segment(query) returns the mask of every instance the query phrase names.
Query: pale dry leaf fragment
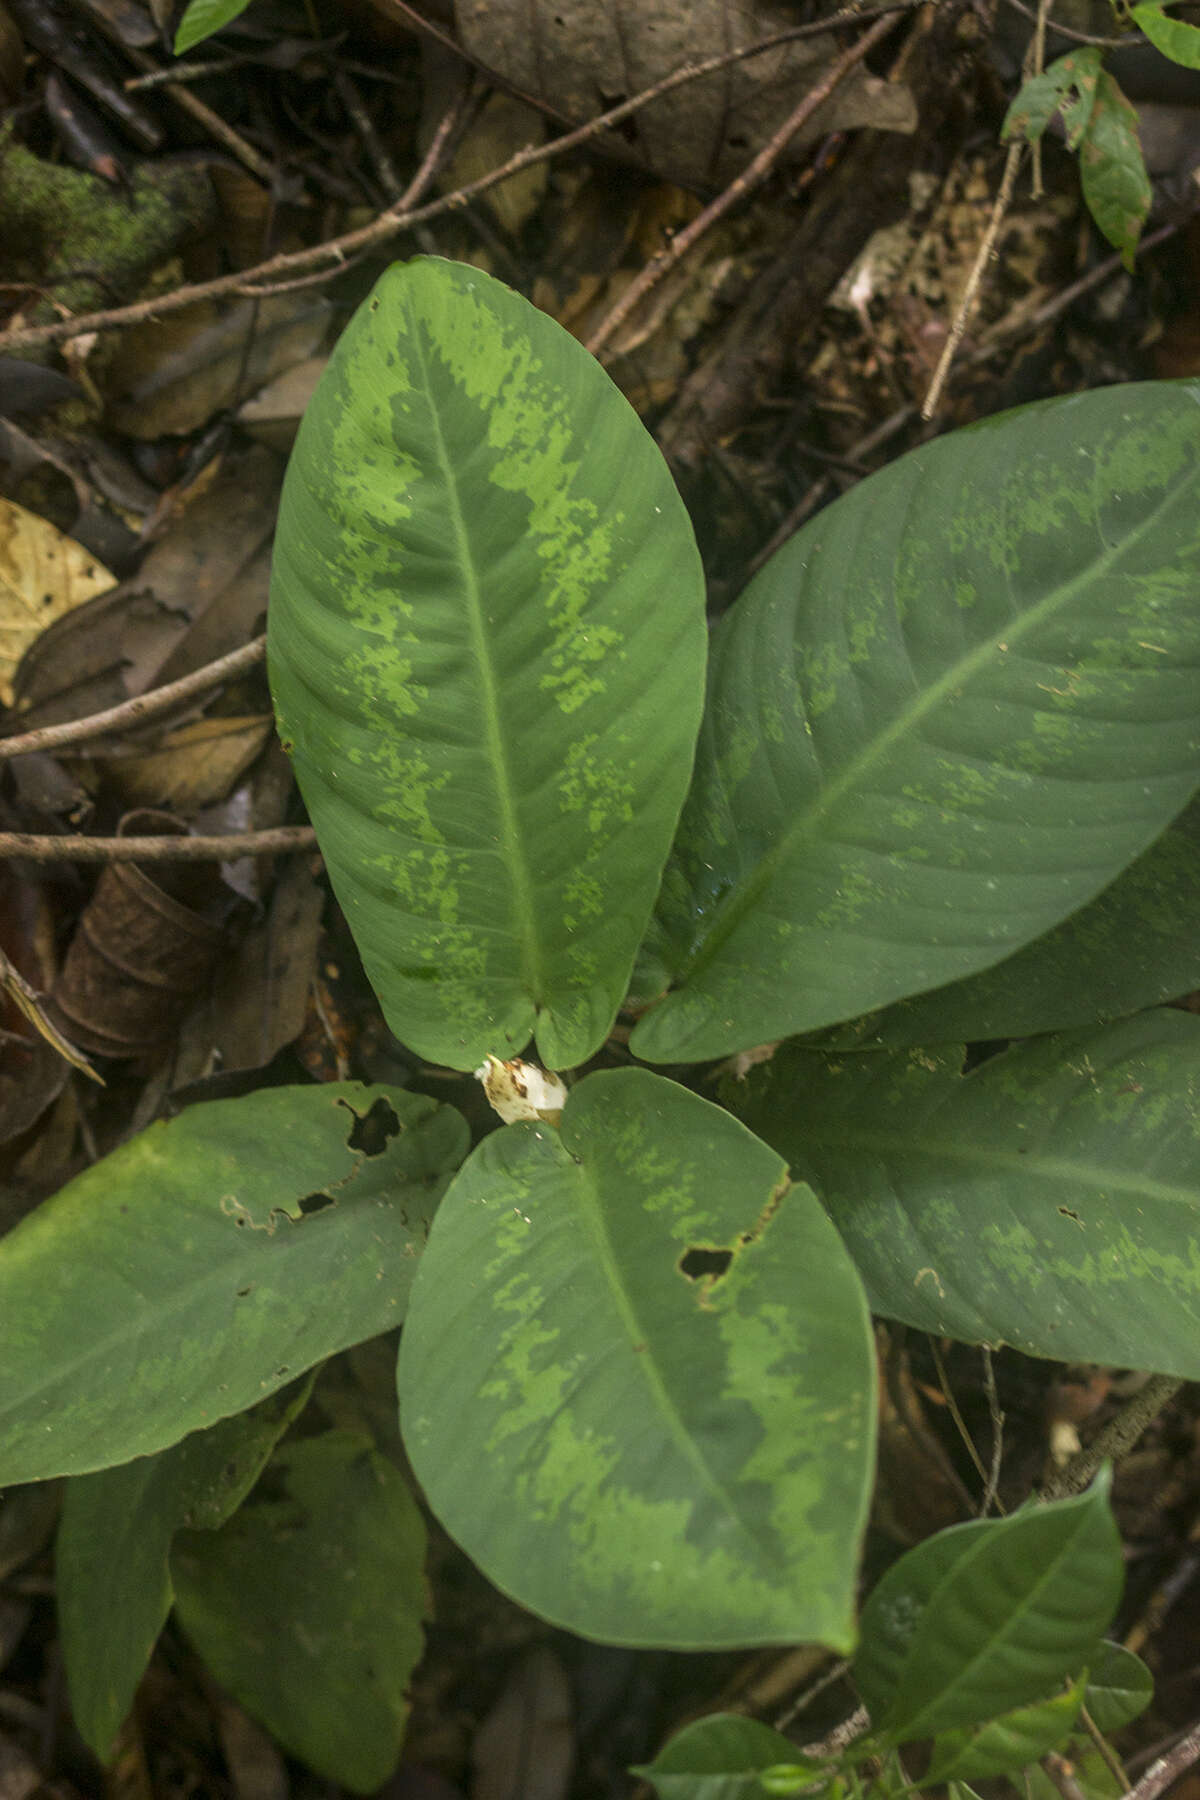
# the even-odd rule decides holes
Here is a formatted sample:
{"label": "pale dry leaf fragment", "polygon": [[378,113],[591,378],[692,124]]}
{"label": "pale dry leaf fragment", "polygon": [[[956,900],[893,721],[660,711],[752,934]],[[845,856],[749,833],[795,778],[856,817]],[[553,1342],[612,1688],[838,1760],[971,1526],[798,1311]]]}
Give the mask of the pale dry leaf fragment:
{"label": "pale dry leaf fragment", "polygon": [[62,1034],[48,1017],[43,1009],[40,997],[4,954],[0,951],[0,987],[42,1038],[52,1046],[68,1063],[99,1084],[104,1085],[103,1079],[92,1066],[87,1057]]}
{"label": "pale dry leaf fragment", "polygon": [[567,1098],[567,1090],[558,1076],[520,1059],[503,1060],[489,1053],[484,1063],[473,1072],[482,1084],[489,1103],[505,1123],[536,1119],[557,1126]]}
{"label": "pale dry leaf fragment", "polygon": [[9,707],[14,699],[14,675],[23,655],[52,623],[113,586],[116,579],[91,553],[46,520],[8,500],[0,499],[0,702]]}

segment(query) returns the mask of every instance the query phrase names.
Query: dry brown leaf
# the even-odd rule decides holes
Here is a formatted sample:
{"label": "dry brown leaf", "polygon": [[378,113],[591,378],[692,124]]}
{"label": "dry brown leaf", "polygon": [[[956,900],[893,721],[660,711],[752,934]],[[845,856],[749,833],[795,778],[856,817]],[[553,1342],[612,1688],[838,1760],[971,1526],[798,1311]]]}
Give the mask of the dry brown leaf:
{"label": "dry brown leaf", "polygon": [[[508,0],[455,0],[459,38],[470,55],[578,124],[687,65],[758,41],[797,24],[796,8],[785,0],[697,0],[683,7],[675,0]],[[723,185],[747,165],[839,53],[831,35],[793,42],[679,88],[644,108],[629,121],[630,136],[650,169],[688,185]],[[910,132],[916,128],[915,101],[907,89],[855,68],[793,143],[795,149],[832,131],[866,126]]]}
{"label": "dry brown leaf", "polygon": [[197,720],[170,733],[152,750],[130,754],[94,755],[88,760],[105,774],[125,807],[164,807],[188,818],[201,808],[214,805],[225,799],[262,750],[273,728],[270,714],[245,717],[220,717]]}
{"label": "dry brown leaf", "polygon": [[7,706],[13,703],[15,670],[26,650],[57,620],[114,585],[114,577],[93,555],[44,519],[7,500],[0,500],[0,701]]}
{"label": "dry brown leaf", "polygon": [[[505,92],[495,90],[473,121],[439,182],[444,191],[452,191],[490,173],[528,145],[541,143],[545,135],[545,121],[537,112]],[[486,199],[501,225],[514,236],[537,208],[545,192],[549,176],[548,164],[543,162],[521,171],[487,192]]]}

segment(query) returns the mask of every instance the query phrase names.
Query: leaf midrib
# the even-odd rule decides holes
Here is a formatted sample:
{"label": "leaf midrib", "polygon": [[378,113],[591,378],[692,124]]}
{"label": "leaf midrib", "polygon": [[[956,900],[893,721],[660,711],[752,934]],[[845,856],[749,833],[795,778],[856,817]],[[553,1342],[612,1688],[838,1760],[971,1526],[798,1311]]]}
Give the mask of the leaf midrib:
{"label": "leaf midrib", "polygon": [[[673,986],[686,987],[709,966],[746,917],[757,906],[780,864],[833,813],[839,803],[898,740],[910,733],[939,705],[950,691],[969,682],[996,653],[1001,638],[990,632],[983,641],[953,664],[906,707],[901,708],[885,729],[863,747],[831,782],[822,785],[812,805],[784,829],[717,915],[694,956],[681,967]],[[1073,578],[1060,585],[1002,630],[1006,653],[1062,606],[1066,606],[1083,586],[1102,578],[1135,545],[1156,527],[1161,514],[1175,504],[1178,489],[1186,489],[1195,474],[1190,467],[1164,494],[1156,509],[1118,543],[1104,550]]]}
{"label": "leaf midrib", "polygon": [[539,1008],[547,990],[539,943],[534,928],[534,890],[518,816],[515,785],[500,718],[499,683],[490,653],[481,588],[460,495],[456,469],[447,449],[436,394],[436,387],[429,368],[421,319],[413,320],[412,339],[420,363],[438,464],[444,485],[453,535],[467,600],[466,613],[472,653],[481,689],[484,748],[493,775],[503,860],[512,881],[521,974],[533,1007]]}

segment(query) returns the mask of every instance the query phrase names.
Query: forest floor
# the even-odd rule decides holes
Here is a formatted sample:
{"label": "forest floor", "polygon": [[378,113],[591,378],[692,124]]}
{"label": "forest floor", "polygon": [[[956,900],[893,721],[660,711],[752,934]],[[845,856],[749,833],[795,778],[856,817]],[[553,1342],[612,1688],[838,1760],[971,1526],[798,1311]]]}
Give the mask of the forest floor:
{"label": "forest floor", "polygon": [[[830,25],[807,0],[652,0],[555,8],[538,0],[409,6],[398,0],[262,0],[176,64],[171,0],[0,0],[0,306],[0,699],[19,733],[90,717],[225,661],[165,711],[67,742],[52,736],[2,768],[0,832],[61,840],[0,858],[0,944],[66,1036],[104,1072],[103,1089],[80,1077],[13,1004],[0,1045],[0,1231],[150,1121],[194,1102],[302,1079],[389,1079],[471,1105],[465,1089],[425,1069],[388,1033],[327,887],[273,726],[260,652],[276,501],[294,428],[338,332],[388,261],[421,252],[474,262],[525,294],[594,351],[660,442],[695,521],[715,617],[784,537],[864,476],[930,437],[1029,401],[1142,378],[1200,374],[1200,82],[1134,46],[1112,62],[1139,111],[1155,188],[1140,252],[1126,268],[1084,209],[1076,159],[1051,130],[1036,168],[1000,140],[1036,26],[1020,0],[860,9]],[[550,1628],[500,1597],[435,1530],[427,1656],[417,1672],[407,1749],[388,1800],[604,1800],[636,1791],[627,1771],[687,1719],[717,1707],[782,1718],[823,1666],[807,1651],[687,1656],[599,1647]],[[72,1728],[56,1639],[52,1544],[59,1490],[47,1483],[0,1498],[0,1800],[86,1795],[263,1800],[341,1792],[291,1761],[205,1673],[173,1625],[164,1632],[112,1769],[104,1773]],[[1156,1700],[1120,1745],[1132,1772],[1200,1712],[1200,1405],[1185,1388],[1119,1468],[1115,1496],[1130,1569],[1119,1633],[1155,1670]],[[880,1329],[887,1394],[871,1566],[958,1516],[972,1474],[942,1384],[985,1446],[992,1414],[977,1352]],[[1128,1371],[1063,1369],[1006,1352],[995,1358],[1006,1468],[1032,1479],[1076,1432],[1088,1440],[1130,1391]],[[377,1341],[327,1367],[311,1402],[332,1420],[386,1410],[391,1347]],[[209,862],[114,862],[115,835],[168,836],[235,838]],[[1074,36],[1048,35],[1043,61],[1115,28],[1109,6],[1062,8]],[[806,1714],[811,1738],[832,1728],[851,1702],[836,1684]],[[655,85],[662,94],[606,130],[567,131]],[[788,41],[744,61],[728,51],[784,31]],[[821,107],[800,104],[832,71],[841,77]],[[674,86],[669,77],[710,57],[721,66]]]}

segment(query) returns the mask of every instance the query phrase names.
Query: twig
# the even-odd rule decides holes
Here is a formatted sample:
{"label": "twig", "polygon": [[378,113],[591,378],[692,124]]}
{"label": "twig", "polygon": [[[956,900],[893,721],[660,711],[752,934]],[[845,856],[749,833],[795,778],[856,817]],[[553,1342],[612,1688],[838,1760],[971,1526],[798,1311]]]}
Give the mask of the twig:
{"label": "twig", "polygon": [[[260,179],[269,185],[274,185],[276,171],[270,161],[265,158],[218,114],[187,87],[168,79],[162,83],[169,97]],[[144,52],[127,45],[126,54],[144,73],[157,75],[170,73],[161,70],[151,57]]]}
{"label": "twig", "polygon": [[1040,1492],[1043,1499],[1059,1499],[1084,1491],[1104,1461],[1110,1458],[1116,1460],[1126,1453],[1184,1384],[1180,1378],[1167,1375],[1153,1375],[1122,1407],[1091,1444],[1075,1454],[1062,1469],[1054,1472],[1042,1484]]}
{"label": "twig", "polygon": [[745,169],[661,251],[645,265],[586,341],[586,349],[597,356],[644,296],[685,256],[697,240],[738,202],[766,178],[787,145],[848,74],[897,23],[894,15],[877,19],[852,47],[839,56]]}
{"label": "twig", "polygon": [[0,333],[0,349],[6,352],[64,340],[91,331],[130,325],[224,295],[256,293],[255,284],[307,272],[327,263],[326,275],[331,279],[344,264],[347,255],[381,244],[401,232],[462,207],[468,200],[495,187],[522,170],[576,148],[676,88],[782,45],[867,17],[879,19],[910,9],[915,0],[889,0],[888,5],[867,10],[850,6],[833,15],[685,67],[552,142],[528,146],[497,169],[425,205],[409,209],[403,200],[361,227],[300,251],[280,253],[257,265],[130,304]]}
{"label": "twig", "polygon": [[316,835],[311,827],[284,827],[214,836],[90,837],[0,833],[0,861],[22,858],[37,862],[60,861],[95,863],[158,861],[232,861],[249,856],[307,851],[317,847]]}
{"label": "twig", "polygon": [[[1145,41],[1141,33],[1128,33],[1123,36],[1102,37],[1088,34],[1055,20],[1048,20],[1050,32],[1065,39],[1082,44],[1105,48],[1123,48],[1139,44]],[[1037,12],[1020,0],[1006,0],[1007,4],[1031,22],[1037,22]]]}
{"label": "twig", "polygon": [[138,725],[173,708],[176,704],[208,690],[229,678],[251,668],[265,658],[267,638],[263,635],[186,676],[122,703],[84,718],[46,726],[0,740],[0,760],[88,740],[127,726]]}
{"label": "twig", "polygon": [[988,1477],[977,1447],[963,1417],[951,1384],[942,1354],[936,1340],[930,1335],[928,1342],[944,1401],[963,1445],[978,1474],[986,1484]]}
{"label": "twig", "polygon": [[1003,1454],[1004,1415],[1000,1407],[991,1350],[987,1345],[981,1345],[984,1384],[992,1430],[992,1451],[986,1486],[979,1509],[979,1517],[985,1518],[994,1505],[999,1512],[1005,1511],[998,1500],[998,1490]]}
{"label": "twig", "polygon": [[1180,1775],[1200,1758],[1200,1723],[1188,1730],[1174,1747],[1155,1762],[1125,1796],[1125,1800],[1155,1800]]}
{"label": "twig", "polygon": [[1086,1705],[1081,1705],[1078,1717],[1091,1739],[1094,1746],[1112,1775],[1122,1793],[1129,1787],[1129,1778],[1120,1760],[1104,1735],[1100,1730]]}
{"label": "twig", "polygon": [[1001,224],[1009,206],[1024,145],[1015,141],[1009,149],[1000,186],[985,235],[971,270],[944,347],[921,409],[921,416],[925,421],[931,419],[939,401],[952,362],[963,337],[988,262],[992,254]]}
{"label": "twig", "polygon": [[[989,332],[986,339],[965,360],[965,366],[974,366],[987,360],[1010,345],[1013,339],[1032,333],[1057,317],[1078,299],[1122,270],[1124,265],[1121,253],[1114,252],[1029,314],[999,321]],[[1142,238],[1132,252],[1135,259],[1178,233],[1178,223],[1167,223]]]}

